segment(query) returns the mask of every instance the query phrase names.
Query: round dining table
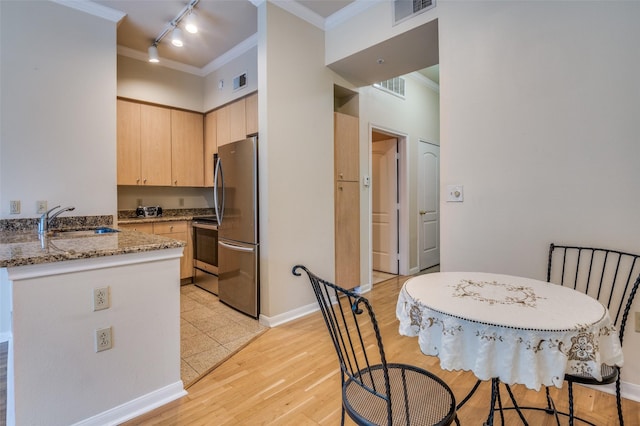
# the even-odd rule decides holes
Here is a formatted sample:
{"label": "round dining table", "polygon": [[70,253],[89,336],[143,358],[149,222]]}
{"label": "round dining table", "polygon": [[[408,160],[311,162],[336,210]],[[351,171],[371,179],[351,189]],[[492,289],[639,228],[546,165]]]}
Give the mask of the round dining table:
{"label": "round dining table", "polygon": [[441,369],[471,371],[480,380],[498,379],[508,385],[521,384],[531,389],[539,390],[541,386],[562,387],[565,374],[588,374],[600,380],[601,364],[623,366],[623,355],[617,331],[605,306],[589,296],[567,287],[527,278],[500,274],[473,272],[440,272],[411,277],[403,286],[399,294],[396,310],[400,335],[417,336],[419,345],[424,354],[439,357]]}

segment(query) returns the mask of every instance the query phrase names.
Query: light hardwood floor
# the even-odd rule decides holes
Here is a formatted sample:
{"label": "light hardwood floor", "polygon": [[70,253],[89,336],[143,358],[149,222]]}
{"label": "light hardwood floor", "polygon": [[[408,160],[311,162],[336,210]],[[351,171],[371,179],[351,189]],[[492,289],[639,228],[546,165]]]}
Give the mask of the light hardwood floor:
{"label": "light hardwood floor", "polygon": [[[284,325],[270,329],[190,388],[188,395],[126,423],[131,425],[338,425],[340,421],[340,380],[337,360],[320,313],[316,313]],[[472,373],[443,371],[438,366],[438,358],[425,356],[420,352],[416,339],[399,335],[395,309],[398,292],[407,277],[399,277],[376,285],[371,293],[366,295],[372,303],[382,332],[388,361],[415,364],[436,373],[450,385],[459,402],[476,381]],[[618,424],[614,396],[576,385],[574,394],[577,413],[598,425],[608,426]],[[462,425],[481,425],[486,418],[490,395],[488,383],[483,383],[477,393],[458,413]],[[521,386],[513,386],[513,390],[520,405],[544,405],[544,392],[531,391]],[[640,403],[624,400],[625,425],[640,426]],[[525,413],[530,425],[543,426],[556,424],[552,417],[541,412],[529,411]],[[552,389],[552,395],[559,410],[566,410],[566,386],[562,390]],[[522,425],[514,412],[507,412],[505,425]],[[301,285],[309,285],[307,277],[299,277]],[[494,424],[499,425],[501,421],[497,417]],[[564,417],[561,424],[569,424]],[[503,402],[508,398],[504,391]]]}

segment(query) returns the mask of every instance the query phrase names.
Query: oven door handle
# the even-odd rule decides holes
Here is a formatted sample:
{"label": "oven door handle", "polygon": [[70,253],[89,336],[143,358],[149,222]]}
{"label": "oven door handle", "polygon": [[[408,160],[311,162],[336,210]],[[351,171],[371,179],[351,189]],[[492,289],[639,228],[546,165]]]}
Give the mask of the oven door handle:
{"label": "oven door handle", "polygon": [[221,246],[229,249],[232,250],[244,252],[253,252],[255,251],[255,247],[245,247],[226,243],[219,240],[218,243]]}
{"label": "oven door handle", "polygon": [[217,231],[218,229],[219,228],[215,225],[211,225],[202,223],[195,222],[197,223],[193,223],[193,227],[196,228],[211,230],[213,230]]}

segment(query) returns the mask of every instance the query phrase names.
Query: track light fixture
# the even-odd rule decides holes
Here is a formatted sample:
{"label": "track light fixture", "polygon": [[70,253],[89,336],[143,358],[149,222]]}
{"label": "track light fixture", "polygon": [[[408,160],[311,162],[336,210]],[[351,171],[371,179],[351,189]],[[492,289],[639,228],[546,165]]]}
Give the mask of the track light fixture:
{"label": "track light fixture", "polygon": [[183,44],[182,34],[182,30],[176,26],[173,30],[172,33],[171,44],[177,47],[182,47],[184,43]]}
{"label": "track light fixture", "polygon": [[152,45],[148,48],[149,62],[155,63],[159,63],[159,59],[157,47],[154,43],[153,45]]}
{"label": "track light fixture", "polygon": [[[148,50],[149,58],[149,62],[159,62],[158,51],[157,47],[160,42],[167,34],[171,32],[171,42],[174,46],[183,47],[182,31],[178,26],[185,17],[189,21],[193,21],[195,17],[193,15],[193,8],[198,4],[200,0],[191,0],[166,27],[152,43]],[[187,31],[191,33],[197,32],[197,28],[194,23],[191,27],[191,22],[187,22]]]}
{"label": "track light fixture", "polygon": [[197,23],[196,22],[195,15],[192,10],[191,10],[185,19],[185,30],[190,33],[193,34],[197,33],[198,31]]}

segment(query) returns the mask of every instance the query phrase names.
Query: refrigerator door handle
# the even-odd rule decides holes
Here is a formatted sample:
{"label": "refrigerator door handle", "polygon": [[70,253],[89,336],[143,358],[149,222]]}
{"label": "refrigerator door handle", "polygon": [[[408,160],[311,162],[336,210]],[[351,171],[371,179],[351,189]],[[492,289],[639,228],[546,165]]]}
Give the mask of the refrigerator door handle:
{"label": "refrigerator door handle", "polygon": [[[217,158],[215,167],[214,180],[214,207],[216,215],[216,219],[219,226],[221,224],[223,220],[224,208],[224,177],[222,168],[221,159]],[[222,192],[220,201],[219,203],[218,190],[218,180],[219,176],[221,185],[220,186]]]}
{"label": "refrigerator door handle", "polygon": [[244,252],[251,252],[255,251],[255,247],[244,247],[230,244],[223,242],[219,240],[218,243],[219,245],[229,249],[232,250]]}

